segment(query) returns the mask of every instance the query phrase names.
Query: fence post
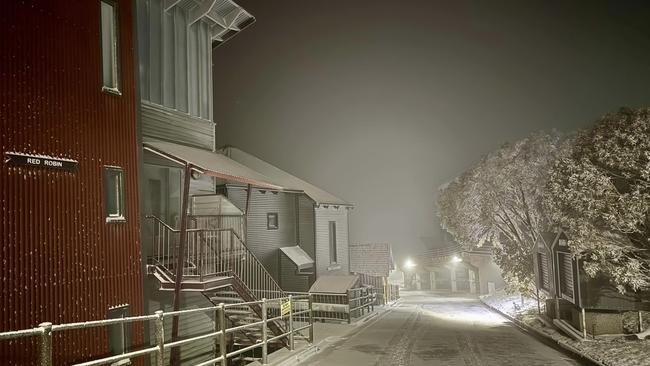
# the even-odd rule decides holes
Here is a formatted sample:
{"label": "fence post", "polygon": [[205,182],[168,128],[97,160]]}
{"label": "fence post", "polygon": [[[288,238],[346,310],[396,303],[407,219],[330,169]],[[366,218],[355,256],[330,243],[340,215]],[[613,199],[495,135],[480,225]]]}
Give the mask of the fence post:
{"label": "fence post", "polygon": [[38,324],[42,331],[40,338],[39,351],[39,366],[52,366],[52,323],[48,322]]}
{"label": "fence post", "polygon": [[347,291],[348,309],[348,324],[351,324],[352,310],[352,302],[351,291],[349,288]]}
{"label": "fence post", "polygon": [[[214,312],[214,316],[213,331],[215,332],[219,332],[220,330],[220,326],[219,322],[220,318],[219,314],[219,307],[215,306]],[[218,358],[220,354],[219,348],[220,346],[220,336],[214,338],[214,358]]]}
{"label": "fence post", "polygon": [[643,332],[644,329],[643,324],[643,318],[641,310],[639,310],[638,313],[638,319],[639,325],[638,330],[639,328],[639,333]]}
{"label": "fence post", "polygon": [[156,317],[155,322],[155,339],[158,350],[155,355],[155,366],[163,366],[164,352],[164,319],[162,309],[155,312]]}
{"label": "fence post", "polygon": [[222,358],[221,363],[222,366],[227,366],[226,331],[227,325],[226,327],[225,307],[225,303],[220,303],[218,311],[219,323],[221,334],[219,341],[219,351]]}
{"label": "fence post", "polygon": [[313,344],[314,340],[314,333],[313,306],[313,298],[311,293],[309,293],[308,298],[308,303],[309,313],[308,311],[309,317],[309,325],[310,323],[309,332],[309,342]]}
{"label": "fence post", "polygon": [[292,295],[289,295],[289,346],[291,351],[295,350],[294,349],[294,342],[293,321],[293,308]]}
{"label": "fence post", "polygon": [[262,298],[262,323],[263,321],[262,328],[262,364],[264,365],[268,363],[267,357],[268,351],[267,341],[268,337],[267,330],[267,303],[266,298]]}

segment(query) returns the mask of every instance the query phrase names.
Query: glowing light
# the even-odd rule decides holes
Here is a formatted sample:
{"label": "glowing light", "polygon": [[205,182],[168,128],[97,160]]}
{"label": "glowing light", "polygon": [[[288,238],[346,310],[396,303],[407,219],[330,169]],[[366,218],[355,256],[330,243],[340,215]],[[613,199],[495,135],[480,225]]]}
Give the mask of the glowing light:
{"label": "glowing light", "polygon": [[457,256],[453,256],[451,260],[452,263],[457,263],[462,262],[462,259]]}
{"label": "glowing light", "polygon": [[407,259],[404,264],[404,267],[407,269],[411,269],[415,267],[416,267],[417,264],[411,259]]}

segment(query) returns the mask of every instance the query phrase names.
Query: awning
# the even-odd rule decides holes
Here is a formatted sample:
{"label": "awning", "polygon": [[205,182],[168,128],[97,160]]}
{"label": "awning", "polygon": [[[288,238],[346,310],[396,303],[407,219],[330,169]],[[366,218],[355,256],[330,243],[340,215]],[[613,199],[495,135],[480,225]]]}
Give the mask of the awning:
{"label": "awning", "polygon": [[283,247],[279,249],[296,265],[299,270],[310,268],[312,268],[314,264],[314,260],[299,246],[294,246],[290,247]]}
{"label": "awning", "polygon": [[239,183],[248,184],[261,188],[265,188],[275,190],[283,190],[283,187],[275,183],[269,178],[231,159],[224,155],[201,149],[168,142],[156,141],[157,142],[150,141],[143,144],[144,149],[165,157],[182,165],[190,164],[202,173],[208,175]]}
{"label": "awning", "polygon": [[328,275],[324,276],[320,276],[314,283],[308,292],[319,293],[330,293],[343,294],[347,293],[347,290],[357,287],[360,281],[358,276],[354,275]]}

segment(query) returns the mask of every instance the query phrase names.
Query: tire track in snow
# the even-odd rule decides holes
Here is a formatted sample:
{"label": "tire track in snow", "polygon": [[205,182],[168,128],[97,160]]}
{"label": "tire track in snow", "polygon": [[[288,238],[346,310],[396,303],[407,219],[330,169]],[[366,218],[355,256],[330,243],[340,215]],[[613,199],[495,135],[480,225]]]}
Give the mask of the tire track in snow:
{"label": "tire track in snow", "polygon": [[381,358],[376,365],[409,366],[411,362],[411,354],[415,343],[418,338],[417,335],[421,326],[421,306],[417,306],[417,310],[411,313],[406,321],[404,326],[399,329],[398,333],[392,337],[388,344],[391,353]]}

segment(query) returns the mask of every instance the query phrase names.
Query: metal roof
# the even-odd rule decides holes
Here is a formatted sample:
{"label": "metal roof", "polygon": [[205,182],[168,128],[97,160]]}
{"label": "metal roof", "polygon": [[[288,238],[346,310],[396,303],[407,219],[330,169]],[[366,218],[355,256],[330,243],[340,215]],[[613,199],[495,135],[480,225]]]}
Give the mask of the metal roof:
{"label": "metal roof", "polygon": [[223,195],[213,194],[208,194],[204,195],[192,195],[191,200],[191,211],[193,215],[214,215],[237,216],[243,216],[244,214],[241,210]]}
{"label": "metal roof", "polygon": [[236,161],[270,178],[275,182],[289,190],[302,191],[319,205],[327,205],[352,206],[354,205],[341,199],[301,179],[296,177],[289,173],[280,169],[269,163],[235,147],[228,146],[218,150],[221,152]]}
{"label": "metal roof", "polygon": [[299,246],[294,246],[290,247],[285,247],[279,248],[297,267],[300,270],[313,267],[315,261]]}
{"label": "metal roof", "polygon": [[256,21],[254,16],[253,16],[240,6],[231,0],[166,0],[164,4],[166,12],[177,6],[183,8],[188,11],[190,16],[188,26],[198,21],[205,21],[210,27],[211,33],[211,37],[214,47],[222,44],[248,26]]}
{"label": "metal roof", "polygon": [[174,161],[182,165],[190,164],[198,169],[203,174],[221,178],[226,180],[274,190],[283,190],[283,186],[274,183],[274,180],[247,167],[231,159],[224,155],[201,149],[177,144],[169,142],[155,141],[148,141],[143,144],[145,149]]}
{"label": "metal roof", "polygon": [[334,275],[327,275],[323,276],[320,276],[314,283],[308,292],[319,293],[333,293],[342,294],[347,293],[347,290],[354,288],[358,285],[359,281],[359,276],[353,275],[342,275],[338,276]]}

